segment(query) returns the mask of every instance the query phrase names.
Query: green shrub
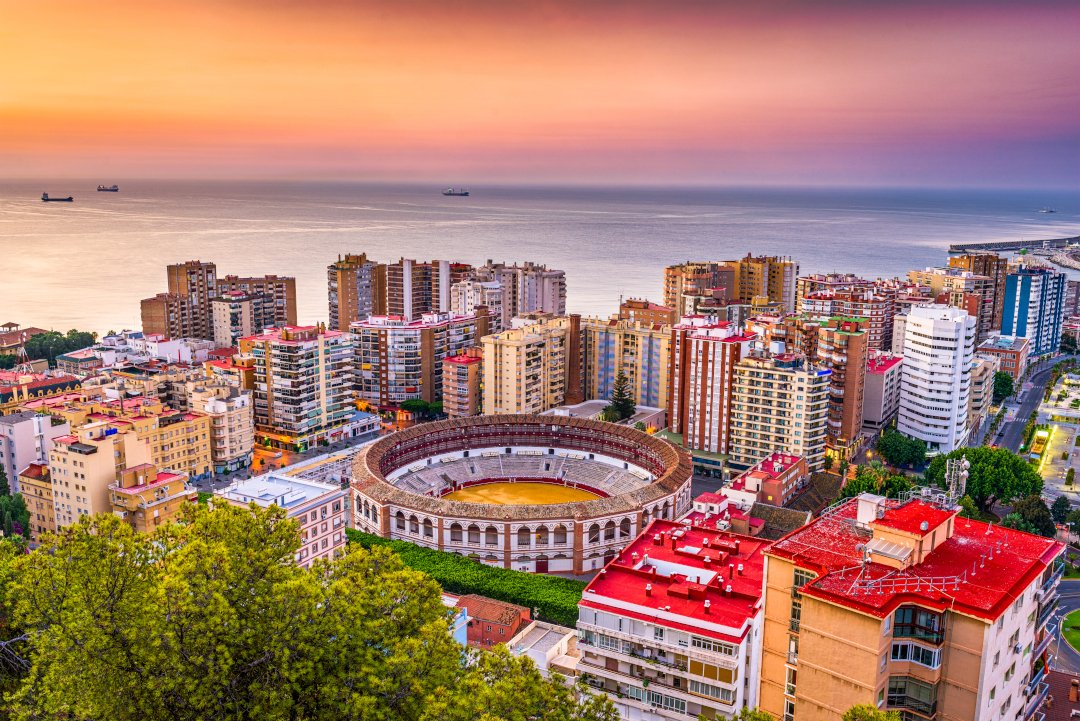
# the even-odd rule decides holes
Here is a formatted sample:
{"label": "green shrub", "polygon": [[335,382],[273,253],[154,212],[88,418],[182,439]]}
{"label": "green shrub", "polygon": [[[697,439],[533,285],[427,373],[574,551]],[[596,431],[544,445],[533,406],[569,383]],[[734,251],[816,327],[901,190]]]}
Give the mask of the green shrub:
{"label": "green shrub", "polygon": [[585,584],[575,580],[541,574],[535,574],[488,566],[460,555],[426,548],[405,541],[391,540],[354,530],[346,530],[349,542],[368,548],[377,545],[387,546],[401,557],[406,566],[430,575],[450,594],[476,594],[536,609],[539,620],[575,628],[578,615],[577,605],[581,598]]}

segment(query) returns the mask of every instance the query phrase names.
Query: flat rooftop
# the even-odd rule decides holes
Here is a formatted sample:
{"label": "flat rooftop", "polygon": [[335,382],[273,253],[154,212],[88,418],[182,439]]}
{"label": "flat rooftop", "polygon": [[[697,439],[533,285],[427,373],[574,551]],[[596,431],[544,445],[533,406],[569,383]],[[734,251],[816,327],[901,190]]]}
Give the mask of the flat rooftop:
{"label": "flat rooftop", "polygon": [[[917,499],[906,502],[886,501],[884,513],[862,527],[856,523],[859,498],[852,498],[834,511],[817,518],[773,544],[767,555],[784,558],[819,575],[800,590],[805,595],[821,598],[873,616],[884,617],[903,604],[914,602],[941,610],[948,609],[987,620],[997,619],[1064,549],[1063,544],[1036,535],[959,517],[956,510],[944,509]],[[877,541],[874,529],[881,528],[893,539],[897,531],[918,536],[925,521],[928,531],[952,522],[952,533],[921,560],[904,568],[863,560],[864,547]]]}
{"label": "flat rooftop", "polygon": [[[753,537],[665,520],[655,520],[587,585],[580,605],[589,608],[606,608],[618,614],[738,644],[750,628],[749,621],[760,612],[763,580],[764,551],[770,543]],[[685,618],[675,622],[672,616]]]}

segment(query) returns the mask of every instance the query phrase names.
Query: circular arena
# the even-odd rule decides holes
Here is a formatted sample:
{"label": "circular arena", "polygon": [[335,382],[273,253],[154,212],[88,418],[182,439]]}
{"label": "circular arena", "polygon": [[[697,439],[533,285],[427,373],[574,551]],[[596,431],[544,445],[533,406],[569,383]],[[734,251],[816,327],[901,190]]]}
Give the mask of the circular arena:
{"label": "circular arena", "polygon": [[687,452],[633,428],[592,420],[561,416],[499,415],[472,417],[419,425],[381,439],[361,450],[355,459],[352,484],[354,525],[363,531],[473,557],[485,563],[526,571],[577,574],[598,570],[655,518],[677,519],[691,507],[691,462]]}

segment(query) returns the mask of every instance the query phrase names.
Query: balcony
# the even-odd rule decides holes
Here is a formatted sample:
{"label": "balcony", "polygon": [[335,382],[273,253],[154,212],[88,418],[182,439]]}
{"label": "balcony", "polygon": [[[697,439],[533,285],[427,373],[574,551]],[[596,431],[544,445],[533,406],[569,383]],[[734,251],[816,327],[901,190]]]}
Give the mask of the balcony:
{"label": "balcony", "polygon": [[1025,704],[1023,713],[1020,718],[1025,719],[1031,719],[1034,715],[1040,711],[1049,693],[1049,685],[1045,682],[1040,682],[1034,686],[1032,692],[1025,691],[1028,695],[1028,700]]}

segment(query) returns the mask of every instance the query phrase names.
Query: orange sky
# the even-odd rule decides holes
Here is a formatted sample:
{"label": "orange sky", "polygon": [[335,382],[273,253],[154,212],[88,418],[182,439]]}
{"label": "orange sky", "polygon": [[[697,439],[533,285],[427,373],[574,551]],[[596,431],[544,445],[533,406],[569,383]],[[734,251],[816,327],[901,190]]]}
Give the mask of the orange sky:
{"label": "orange sky", "polygon": [[964,169],[978,177],[993,152],[1002,176],[1066,174],[1075,166],[1080,67],[1080,3],[953,4],[861,2],[687,3],[438,2],[133,1],[32,3],[0,0],[0,158],[11,176],[73,175],[238,176],[491,179],[626,179],[779,181],[817,176],[859,179],[878,170],[883,181],[922,171],[932,181]]}

